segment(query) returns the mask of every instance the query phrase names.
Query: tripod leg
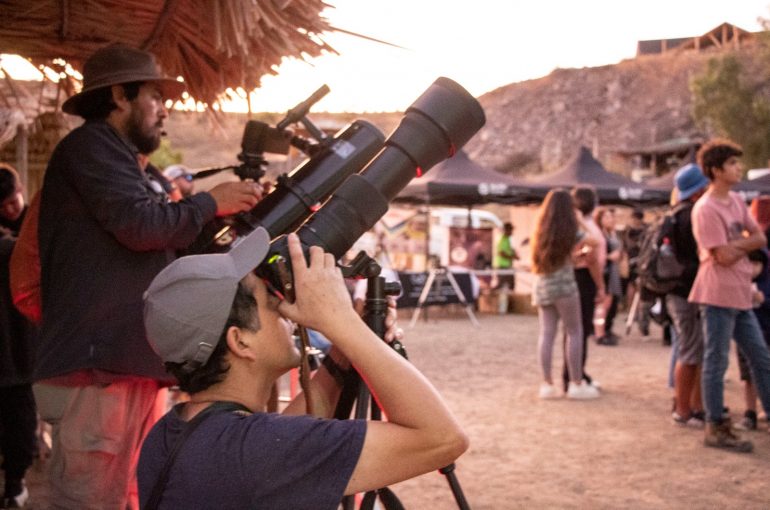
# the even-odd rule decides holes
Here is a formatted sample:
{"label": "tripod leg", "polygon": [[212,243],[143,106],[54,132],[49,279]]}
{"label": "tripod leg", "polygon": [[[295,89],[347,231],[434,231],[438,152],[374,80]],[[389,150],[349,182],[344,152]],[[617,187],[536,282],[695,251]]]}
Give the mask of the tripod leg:
{"label": "tripod leg", "polygon": [[629,335],[639,306],[640,300],[641,290],[637,284],[637,288],[634,294],[631,306],[628,312],[628,315],[626,320],[625,335],[627,336]]}
{"label": "tripod leg", "polygon": [[431,271],[423,287],[423,289],[420,295],[417,306],[414,311],[412,318],[409,325],[412,329],[415,325],[422,309],[427,299],[436,276],[435,271]]}
{"label": "tripod leg", "polygon": [[448,279],[459,299],[463,304],[470,319],[474,326],[478,327],[479,324],[472,310],[471,306],[466,299],[456,280],[450,271],[447,271],[446,275]]}
{"label": "tripod leg", "polygon": [[459,510],[470,510],[470,508],[457,478],[454,472],[455,468],[455,464],[454,463],[439,470],[441,474],[445,475],[449,484],[458,506]]}

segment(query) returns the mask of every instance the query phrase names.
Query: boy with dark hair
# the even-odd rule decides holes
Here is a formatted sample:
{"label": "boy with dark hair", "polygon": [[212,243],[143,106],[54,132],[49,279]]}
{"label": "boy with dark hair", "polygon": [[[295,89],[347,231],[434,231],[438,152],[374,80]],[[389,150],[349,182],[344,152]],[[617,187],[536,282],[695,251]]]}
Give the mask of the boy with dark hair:
{"label": "boy with dark hair", "polygon": [[[138,471],[141,506],[146,509],[150,500],[162,503],[158,508],[194,508],[204,503],[221,508],[337,509],[342,496],[377,489],[446,466],[467,448],[466,437],[434,387],[414,367],[374,335],[351,306],[349,295],[333,256],[311,246],[307,263],[296,234],[289,235],[288,244],[296,291],[296,302],[278,301],[252,272],[269,251],[269,234],[259,227],[226,254],[200,255],[179,258],[156,277],[145,295],[145,324],[152,347],[191,396],[189,402],[175,406],[151,431],[142,448]],[[314,416],[304,416],[305,396],[301,394],[279,415],[265,412],[270,389],[276,379],[299,363],[300,356],[292,337],[292,328],[284,317],[323,333],[334,345],[310,383]],[[389,421],[330,420],[346,374],[354,368],[367,383]],[[196,427],[185,439],[180,439],[187,428]]]}
{"label": "boy with dark hair", "polygon": [[29,495],[24,482],[25,472],[32,463],[35,449],[37,420],[35,403],[32,388],[32,368],[33,358],[31,326],[13,305],[10,292],[9,271],[9,261],[26,211],[20,179],[14,168],[4,163],[0,163],[0,259],[0,431],[0,452],[3,458],[3,468],[5,475],[4,493],[0,504],[0,508],[25,507]]}
{"label": "boy with dark hair", "polygon": [[692,212],[693,232],[698,245],[700,265],[688,300],[701,306],[705,342],[702,377],[702,391],[707,421],[704,442],[706,446],[729,449],[740,452],[750,452],[754,447],[750,441],[742,440],[733,432],[730,419],[723,416],[723,399],[724,375],[727,370],[730,338],[734,339],[750,363],[760,397],[765,411],[770,411],[770,354],[753,311],[752,268],[747,253],[766,246],[767,240],[750,214],[740,195],[730,189],[742,179],[743,170],[739,158],[742,154],[740,147],[730,140],[714,139],[703,145],[697,155],[698,162],[711,183],[709,189],[694,207]]}

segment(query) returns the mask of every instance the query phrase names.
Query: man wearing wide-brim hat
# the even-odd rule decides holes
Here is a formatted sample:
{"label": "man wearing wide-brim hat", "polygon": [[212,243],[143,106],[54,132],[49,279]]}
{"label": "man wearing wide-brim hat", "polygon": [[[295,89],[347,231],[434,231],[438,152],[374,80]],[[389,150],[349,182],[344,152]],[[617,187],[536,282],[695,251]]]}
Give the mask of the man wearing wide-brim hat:
{"label": "man wearing wide-brim hat", "polygon": [[135,468],[140,441],[164,409],[158,390],[172,382],[148,344],[142,321],[142,295],[155,275],[175,258],[175,250],[187,247],[213,217],[250,210],[261,196],[255,183],[229,182],[175,203],[150,182],[136,158],[140,154],[150,154],[158,147],[168,113],[164,101],[179,97],[185,84],[161,73],[152,54],[121,45],[114,45],[96,51],[83,66],[83,91],[69,98],[62,107],[65,112],[83,117],[86,123],[69,133],[56,147],[47,168],[41,194],[39,234],[43,312],[35,368],[35,392],[42,417],[53,424],[53,450],[50,465],[51,503],[58,508],[136,508]]}

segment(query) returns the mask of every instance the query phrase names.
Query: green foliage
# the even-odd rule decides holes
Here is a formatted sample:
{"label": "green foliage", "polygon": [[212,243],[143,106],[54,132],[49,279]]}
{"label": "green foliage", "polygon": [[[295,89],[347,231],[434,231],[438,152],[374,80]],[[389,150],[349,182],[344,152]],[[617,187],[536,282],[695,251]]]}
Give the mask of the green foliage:
{"label": "green foliage", "polygon": [[160,146],[156,151],[151,154],[150,158],[150,162],[161,170],[170,165],[182,163],[183,159],[183,155],[181,151],[177,151],[172,148],[170,141],[166,138],[162,138]]}
{"label": "green foliage", "polygon": [[[770,80],[770,69],[766,66],[760,66],[766,76],[749,76],[735,55],[720,57],[709,60],[706,70],[691,81],[691,89],[693,96],[693,116],[696,122],[705,132],[718,136],[728,137],[743,146],[744,152],[743,162],[748,168],[766,167],[770,156],[770,100],[759,92],[762,85]],[[763,51],[760,58],[765,59]]]}

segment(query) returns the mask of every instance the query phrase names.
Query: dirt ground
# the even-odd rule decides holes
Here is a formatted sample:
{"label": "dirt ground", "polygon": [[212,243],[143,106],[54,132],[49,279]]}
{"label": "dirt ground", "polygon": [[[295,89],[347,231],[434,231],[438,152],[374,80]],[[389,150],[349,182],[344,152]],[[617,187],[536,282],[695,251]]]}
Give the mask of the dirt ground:
{"label": "dirt ground", "polygon": [[[770,508],[770,433],[760,432],[745,433],[755,444],[754,454],[736,454],[702,447],[702,432],[673,425],[670,419],[671,391],[666,387],[670,349],[662,345],[660,331],[654,326],[651,338],[645,340],[634,330],[615,347],[590,345],[587,371],[602,384],[602,397],[596,401],[541,400],[536,397],[541,375],[536,362],[537,318],[531,315],[479,315],[480,328],[475,328],[461,309],[451,311],[430,309],[428,321],[421,318],[413,329],[407,329],[405,342],[411,361],[433,381],[465,427],[471,442],[470,450],[457,461],[456,477],[472,509],[564,508],[599,509],[753,509]],[[444,475],[431,473],[391,487],[407,509],[449,509],[458,508]],[[743,409],[736,364],[732,356],[726,384],[726,403],[738,419]],[[35,508],[46,508],[45,477],[37,467],[28,476]],[[561,370],[561,353],[555,349],[555,375]],[[623,314],[617,320],[616,332],[622,333]],[[404,314],[401,321],[407,326],[409,317]]]}

